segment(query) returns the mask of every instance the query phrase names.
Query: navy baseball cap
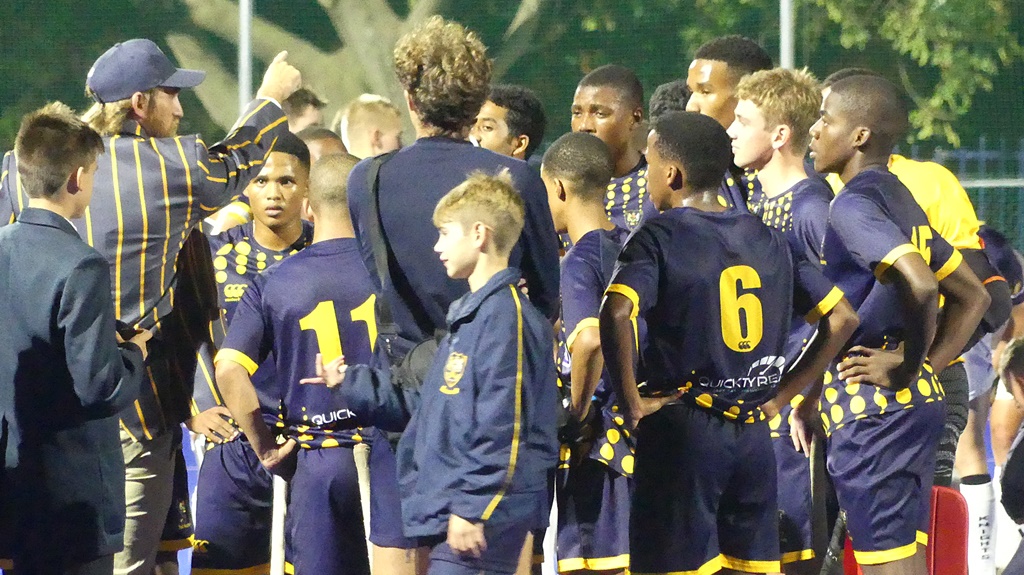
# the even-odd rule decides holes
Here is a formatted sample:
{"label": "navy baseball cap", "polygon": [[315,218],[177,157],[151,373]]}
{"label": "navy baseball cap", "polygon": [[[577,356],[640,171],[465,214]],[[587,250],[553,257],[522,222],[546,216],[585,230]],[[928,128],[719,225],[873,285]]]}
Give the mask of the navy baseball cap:
{"label": "navy baseball cap", "polygon": [[143,92],[158,87],[175,88],[179,89],[195,87],[204,80],[206,73],[202,71],[177,68],[155,43],[147,39],[134,39],[116,44],[97,59],[88,73],[86,84],[93,98],[100,103],[107,103],[127,99],[137,92]]}

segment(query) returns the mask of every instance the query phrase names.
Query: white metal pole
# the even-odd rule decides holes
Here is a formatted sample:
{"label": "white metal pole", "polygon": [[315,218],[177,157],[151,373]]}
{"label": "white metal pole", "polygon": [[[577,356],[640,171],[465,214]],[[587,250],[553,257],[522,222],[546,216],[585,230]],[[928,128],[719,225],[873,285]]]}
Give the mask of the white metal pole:
{"label": "white metal pole", "polygon": [[780,66],[792,70],[795,66],[794,15],[794,0],[780,0]]}
{"label": "white metal pole", "polygon": [[269,575],[285,575],[285,526],[287,505],[288,483],[285,479],[275,475],[273,479],[273,494],[270,551],[271,550]]}
{"label": "white metal pole", "polygon": [[239,31],[238,54],[238,76],[239,114],[252,98],[252,71],[251,32],[253,13],[253,0],[239,0]]}

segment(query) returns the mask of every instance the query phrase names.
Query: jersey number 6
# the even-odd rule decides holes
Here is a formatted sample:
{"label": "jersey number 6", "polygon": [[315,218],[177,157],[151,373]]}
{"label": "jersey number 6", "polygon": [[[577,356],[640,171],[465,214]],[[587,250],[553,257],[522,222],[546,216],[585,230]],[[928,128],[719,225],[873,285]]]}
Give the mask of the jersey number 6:
{"label": "jersey number 6", "polygon": [[759,344],[763,335],[763,318],[762,305],[757,296],[749,291],[740,294],[740,290],[754,290],[761,287],[761,280],[756,270],[749,266],[740,265],[726,268],[720,276],[720,309],[722,336],[724,343],[731,349],[738,352],[749,352]]}

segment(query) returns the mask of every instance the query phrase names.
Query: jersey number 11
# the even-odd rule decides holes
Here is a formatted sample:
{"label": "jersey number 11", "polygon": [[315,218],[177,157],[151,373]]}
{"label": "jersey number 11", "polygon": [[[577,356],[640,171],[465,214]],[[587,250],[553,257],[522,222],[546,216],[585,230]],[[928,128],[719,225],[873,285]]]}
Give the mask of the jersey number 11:
{"label": "jersey number 11", "polygon": [[[313,330],[316,336],[319,351],[326,363],[342,355],[343,351],[335,306],[333,301],[320,301],[315,308],[307,315],[299,320],[300,330]],[[372,294],[369,298],[349,313],[352,322],[362,322],[366,323],[371,353],[374,349],[377,335],[377,327],[375,317],[375,303],[376,295]]]}

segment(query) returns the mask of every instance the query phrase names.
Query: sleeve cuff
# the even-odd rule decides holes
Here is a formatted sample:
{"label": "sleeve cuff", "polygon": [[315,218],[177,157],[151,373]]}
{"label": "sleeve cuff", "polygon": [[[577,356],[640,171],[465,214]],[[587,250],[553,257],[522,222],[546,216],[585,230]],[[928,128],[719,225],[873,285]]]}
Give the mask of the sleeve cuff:
{"label": "sleeve cuff", "polygon": [[232,361],[244,367],[251,377],[258,369],[258,364],[247,355],[234,349],[222,348],[216,355],[214,359],[214,365],[224,360]]}
{"label": "sleeve cuff", "polygon": [[826,315],[841,301],[845,294],[837,287],[833,287],[831,291],[809,312],[805,316],[805,320],[810,324],[816,324],[820,319]]}
{"label": "sleeve cuff", "polygon": [[566,340],[566,348],[571,354],[574,343],[576,339],[582,331],[588,328],[599,328],[599,319],[591,316],[580,321],[573,330]]}
{"label": "sleeve cuff", "polygon": [[283,111],[283,107],[279,101],[271,97],[263,96],[262,97],[258,97],[257,99],[266,100],[274,104],[280,109]]}
{"label": "sleeve cuff", "polygon": [[941,281],[947,277],[957,269],[963,261],[963,257],[959,250],[954,248],[951,256],[940,268],[940,269],[934,272],[937,281]]}
{"label": "sleeve cuff", "polygon": [[627,297],[632,302],[633,306],[631,313],[631,318],[635,318],[638,316],[640,307],[639,297],[636,291],[630,286],[623,284],[611,284],[607,289],[605,293],[607,294],[616,293]]}
{"label": "sleeve cuff", "polygon": [[880,281],[885,272],[900,258],[910,253],[920,253],[913,245],[909,244],[902,244],[891,250],[876,266],[874,272],[875,277]]}

